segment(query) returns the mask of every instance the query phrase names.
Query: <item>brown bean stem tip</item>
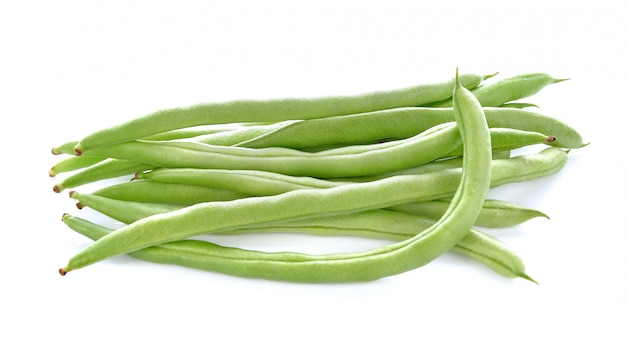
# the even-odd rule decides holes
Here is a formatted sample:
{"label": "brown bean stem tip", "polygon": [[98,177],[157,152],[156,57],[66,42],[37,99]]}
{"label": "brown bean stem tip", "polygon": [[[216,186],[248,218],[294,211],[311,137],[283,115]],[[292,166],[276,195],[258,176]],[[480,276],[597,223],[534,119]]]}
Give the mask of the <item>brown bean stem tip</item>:
{"label": "brown bean stem tip", "polygon": [[59,270],[58,271],[61,276],[65,276],[66,275],[68,271],[67,271],[63,268],[59,268]]}
{"label": "brown bean stem tip", "polygon": [[63,189],[61,185],[57,185],[53,186],[53,191],[56,193],[61,193],[61,192]]}
{"label": "brown bean stem tip", "polygon": [[80,143],[75,146],[74,151],[75,155],[78,156],[82,155],[83,152],[83,148],[80,144]]}

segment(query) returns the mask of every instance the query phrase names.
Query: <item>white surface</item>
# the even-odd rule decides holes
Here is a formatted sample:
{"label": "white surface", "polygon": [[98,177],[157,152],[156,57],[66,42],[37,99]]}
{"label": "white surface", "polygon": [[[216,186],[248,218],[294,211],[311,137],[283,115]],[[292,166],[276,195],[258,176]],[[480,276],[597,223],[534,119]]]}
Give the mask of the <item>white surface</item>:
{"label": "white surface", "polygon": [[[0,351],[28,351],[54,348],[65,351],[130,349],[243,351],[248,350],[355,350],[364,347],[389,351],[428,350],[504,351],[563,350],[625,351],[623,329],[626,312],[626,232],[623,225],[624,173],[623,168],[623,98],[625,29],[620,1],[560,2],[431,1],[427,3],[407,1],[356,2],[322,1],[295,4],[285,1],[234,1],[228,2],[164,1],[3,1],[0,7],[0,83],[1,139],[4,152],[2,269]],[[95,130],[163,108],[231,99],[359,93],[448,78],[458,66],[462,72],[500,72],[501,77],[538,70],[572,80],[549,87],[528,101],[539,104],[542,112],[565,120],[579,130],[591,146],[571,152],[571,160],[560,174],[536,182],[495,190],[492,196],[541,209],[551,216],[551,220],[538,219],[510,230],[493,232],[508,243],[524,258],[529,272],[541,285],[501,278],[480,266],[448,254],[422,269],[370,283],[341,285],[304,285],[244,279],[117,258],[60,277],[55,270],[88,242],[64,227],[59,218],[65,212],[81,215],[66,194],[53,194],[46,172],[58,160],[48,153],[51,147]],[[285,247],[314,251],[342,245],[353,247],[355,242],[307,242],[286,242]]]}

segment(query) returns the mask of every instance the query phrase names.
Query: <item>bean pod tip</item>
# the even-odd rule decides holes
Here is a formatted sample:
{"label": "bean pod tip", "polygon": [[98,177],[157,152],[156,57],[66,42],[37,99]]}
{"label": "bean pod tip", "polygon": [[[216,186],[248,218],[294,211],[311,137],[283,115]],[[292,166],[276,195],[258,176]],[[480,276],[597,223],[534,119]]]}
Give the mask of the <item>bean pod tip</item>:
{"label": "bean pod tip", "polygon": [[78,143],[74,148],[74,154],[77,156],[81,156],[83,154],[83,150],[84,148]]}

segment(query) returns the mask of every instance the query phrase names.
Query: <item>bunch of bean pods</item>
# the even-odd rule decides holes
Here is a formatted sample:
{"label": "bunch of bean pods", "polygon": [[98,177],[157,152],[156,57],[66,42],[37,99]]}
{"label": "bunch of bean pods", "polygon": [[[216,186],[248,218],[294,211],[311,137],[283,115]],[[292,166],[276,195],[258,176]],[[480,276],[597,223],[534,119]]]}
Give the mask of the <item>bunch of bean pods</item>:
{"label": "bunch of bean pods", "polygon": [[[58,270],[62,275],[123,253],[150,262],[166,263],[236,276],[295,282],[345,282],[374,280],[421,267],[449,251],[466,256],[507,277],[534,280],[526,273],[522,260],[503,242],[484,232],[491,228],[510,227],[547,214],[505,200],[487,199],[489,189],[505,184],[518,183],[557,173],[566,163],[569,150],[585,146],[579,132],[561,120],[536,112],[535,105],[521,101],[548,86],[563,80],[541,73],[522,74],[499,80],[492,75],[456,74],[450,80],[357,95],[218,102],[158,111],[54,147],[52,153],[65,156],[48,172],[53,177],[63,173],[67,175],[54,186],[55,193],[68,192],[79,208],[88,207],[117,221],[118,227],[112,228],[66,213],[61,218],[69,228],[93,240]],[[355,236],[390,240],[387,244],[371,250],[345,253],[310,254],[297,252],[267,252],[218,245],[198,236],[204,234],[232,236],[250,234],[278,233]],[[87,193],[80,190],[85,184],[102,185]]]}

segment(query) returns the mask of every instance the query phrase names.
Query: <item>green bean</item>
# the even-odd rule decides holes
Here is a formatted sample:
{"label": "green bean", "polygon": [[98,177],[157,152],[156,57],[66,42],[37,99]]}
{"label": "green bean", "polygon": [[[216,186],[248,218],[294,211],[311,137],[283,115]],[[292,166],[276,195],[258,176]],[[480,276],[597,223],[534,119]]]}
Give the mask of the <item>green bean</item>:
{"label": "green bean", "polygon": [[[392,140],[408,138],[439,124],[454,121],[454,114],[451,108],[434,108],[414,107],[380,111],[364,114],[332,117],[320,119],[298,121],[269,133],[238,144],[237,146],[252,148],[281,147],[304,150],[308,148],[328,146],[372,143],[383,140]],[[539,133],[556,137],[556,142],[552,145],[566,148],[579,148],[584,146],[582,137],[573,127],[558,119],[536,112],[514,108],[491,107],[483,109],[490,128],[508,128]]]}
{"label": "green bean", "polygon": [[[488,128],[480,103],[459,83],[458,74],[454,91],[454,108],[457,113],[457,125],[466,149],[461,180],[450,207],[444,216],[432,226],[409,239],[369,251],[343,254],[313,255],[298,253],[257,253],[247,250],[243,259],[228,257],[230,253],[241,251],[237,249],[219,249],[220,258],[209,258],[211,251],[204,251],[202,255],[191,259],[198,267],[242,276],[293,281],[320,282],[338,282],[374,280],[423,266],[446,252],[465,236],[472,227],[489,188],[491,153]],[[71,259],[66,266],[59,270],[62,275],[72,270],[89,265],[112,256],[127,253],[162,243],[186,238],[200,233],[232,230],[254,223],[260,224],[280,220],[306,218],[314,215],[339,213],[354,210],[355,204],[362,210],[371,209],[383,203],[390,205],[405,199],[406,191],[416,185],[407,184],[402,176],[393,178],[366,184],[349,185],[321,190],[299,190],[269,197],[257,197],[227,202],[204,203],[164,214],[148,217],[116,230],[85,248]]]}
{"label": "green bean", "polygon": [[[483,107],[497,107],[535,94],[547,86],[553,84],[567,80],[568,79],[557,79],[545,73],[529,73],[506,78],[495,82],[478,87],[472,91]],[[432,105],[434,107],[449,107],[453,104],[449,98],[448,100]]]}
{"label": "green bean", "polygon": [[[351,114],[405,106],[416,106],[428,104],[450,97],[454,86],[454,79],[446,82],[434,84],[425,84],[402,89],[375,92],[359,95],[310,98],[296,98],[265,100],[240,100],[221,103],[211,103],[159,111],[115,126],[97,131],[85,137],[76,144],[74,149],[76,154],[80,155],[87,150],[134,140],[161,132],[188,127],[214,124],[238,122],[263,122],[308,119]],[[469,74],[460,76],[461,83],[469,89],[477,87],[487,76]]]}
{"label": "green bean", "polygon": [[152,165],[143,164],[132,161],[115,159],[107,159],[69,176],[54,186],[52,191],[59,193],[68,188],[72,188],[94,182],[112,178],[135,174],[137,172],[152,169]]}
{"label": "green bean", "polygon": [[[186,206],[198,203],[188,203],[178,200],[166,203],[148,202],[133,198],[123,200],[102,196],[95,192],[90,194],[72,191],[69,196],[78,201],[79,208],[88,207],[118,221],[129,224],[145,217],[171,211],[181,209]],[[479,226],[495,228],[514,226],[536,217],[548,217],[543,213],[536,210],[497,200],[486,199],[474,225]],[[396,205],[386,209],[394,211],[411,214],[433,219],[439,219],[445,212],[450,204],[450,199],[430,199],[430,200]],[[165,193],[169,190],[166,186],[174,186],[176,184],[162,184],[164,189],[161,193]],[[150,182],[143,182],[147,184],[158,184]],[[173,194],[172,198],[181,198]],[[286,221],[291,224],[295,221]],[[388,224],[384,227],[394,226]],[[306,220],[317,221],[311,219]]]}
{"label": "green bean", "polygon": [[[541,133],[505,128],[490,128],[491,142],[493,151],[504,151],[509,150],[509,151],[528,146],[540,144],[551,144],[555,142],[556,138],[552,136],[547,136]],[[461,144],[459,146],[443,157],[458,156],[462,155],[463,149]]]}
{"label": "green bean", "polygon": [[[216,133],[231,131],[238,129],[247,124],[226,124],[224,125],[195,126],[168,131],[149,136],[145,136],[141,139],[158,141],[161,140],[170,140],[188,138],[192,138],[200,136],[205,136]],[[80,141],[73,140],[52,148],[52,154],[55,155],[65,154],[70,155],[75,155],[74,146]]]}
{"label": "green bean", "polygon": [[458,129],[451,123],[438,125],[412,138],[375,145],[351,146],[315,153],[310,153],[283,148],[268,148],[258,149],[208,145],[197,143],[169,141],[162,142],[142,141],[128,142],[94,150],[86,155],[103,156],[140,162],[158,167],[179,168],[183,167],[196,168],[242,169],[268,171],[291,175],[300,175],[323,178],[357,176],[374,174],[401,169],[426,163],[445,155],[460,143]]}
{"label": "green bean", "polygon": [[[530,180],[552,174],[558,171],[565,165],[567,158],[567,152],[560,148],[556,147],[548,147],[536,153],[523,154],[508,158],[494,158],[492,164],[492,178],[491,187],[497,187],[504,184],[512,182],[520,182]],[[447,174],[455,173],[458,177],[459,169],[464,161],[460,156],[455,158],[445,159],[411,168],[376,175],[356,177],[332,179],[331,181],[347,182],[369,182],[401,175],[423,175],[433,173],[437,173],[438,177]]]}
{"label": "green bean", "polygon": [[152,182],[134,181],[115,184],[98,189],[93,192],[94,195],[120,200],[134,201],[138,202],[189,205],[204,202],[233,200],[250,196],[226,189],[222,189],[185,184],[162,183]]}
{"label": "green bean", "polygon": [[[128,224],[133,222],[156,214],[160,214],[182,209],[183,206],[172,204],[150,203],[145,203],[130,201],[122,201],[96,196],[89,194],[84,194],[72,191],[69,194],[71,198],[79,201],[77,206],[80,210],[85,206],[89,206],[114,219],[122,222]],[[93,204],[99,205],[98,209],[94,208]],[[115,209],[115,212],[109,212],[108,209]],[[119,208],[119,204],[124,205]]]}
{"label": "green bean", "polygon": [[499,107],[506,108],[516,108],[521,109],[531,107],[538,108],[538,106],[536,104],[520,102],[512,102],[510,103],[503,104]]}
{"label": "green bean", "polygon": [[[509,227],[523,223],[533,218],[540,217],[549,218],[546,214],[540,211],[500,200],[486,199],[479,217],[476,221],[475,225],[484,227],[495,228]],[[389,208],[391,210],[405,212],[430,218],[440,218],[450,204],[450,199],[438,199],[425,202],[414,202],[393,206]]]}
{"label": "green bean", "polygon": [[274,195],[300,189],[314,189],[336,187],[347,182],[331,181],[303,176],[292,176],[271,172],[255,170],[234,170],[177,168],[171,169],[163,168],[147,172],[137,173],[136,178],[142,180],[164,184],[182,184],[218,188],[252,196],[263,196]]}
{"label": "green bean", "polygon": [[[296,121],[279,129],[237,144],[235,146],[254,148],[281,147],[303,150],[314,147],[376,143],[380,141],[404,139],[418,134],[438,124],[444,120],[439,116],[445,111],[429,108],[405,107],[399,108],[373,111],[364,113],[307,120]],[[453,121],[454,117],[453,111],[449,108],[449,117],[446,122]]]}
{"label": "green bean", "polygon": [[[263,227],[229,232],[224,234],[244,234],[252,231],[270,233],[291,233],[295,232],[315,235],[346,236],[359,236],[369,238],[400,241],[404,240],[420,232],[433,225],[436,220],[412,214],[405,216],[398,212],[387,210],[372,210],[362,212],[336,216],[322,217],[304,220],[286,222]],[[512,278],[519,277],[537,283],[526,274],[523,262],[505,243],[485,233],[475,229],[471,229],[466,236],[457,243],[449,251],[465,256],[481,263],[503,276]]]}
{"label": "green bean", "polygon": [[99,157],[86,157],[82,158],[74,156],[70,156],[58,162],[50,169],[48,173],[51,178],[61,173],[69,172],[74,171],[85,168],[98,163],[102,161],[107,158]]}
{"label": "green bean", "polygon": [[[316,235],[358,235],[373,238],[401,241],[423,230],[432,225],[433,221],[412,215],[407,216],[389,211],[371,211],[357,214],[361,216],[330,217],[331,223],[325,222],[311,226],[300,226],[294,223],[289,226],[272,228],[256,229],[254,231],[291,231],[295,230]],[[512,278],[519,277],[534,281],[525,272],[525,267],[522,260],[502,242],[486,234],[476,230],[472,230],[453,247],[450,251],[475,259],[501,275]],[[196,240],[180,240],[138,250],[127,254],[138,259],[161,263],[178,263],[177,258],[188,249],[185,245],[178,245],[194,241],[206,243],[211,247],[215,246],[207,242]],[[66,225],[75,231],[95,241],[112,232],[112,230],[68,214],[64,214],[63,221]],[[390,232],[384,228],[378,231],[360,226],[358,220],[364,220],[370,223],[379,224],[380,221],[372,222],[372,215],[385,217],[386,222],[398,228],[397,232]],[[347,223],[340,218],[350,217],[351,222]],[[161,248],[156,252],[154,248]]]}

